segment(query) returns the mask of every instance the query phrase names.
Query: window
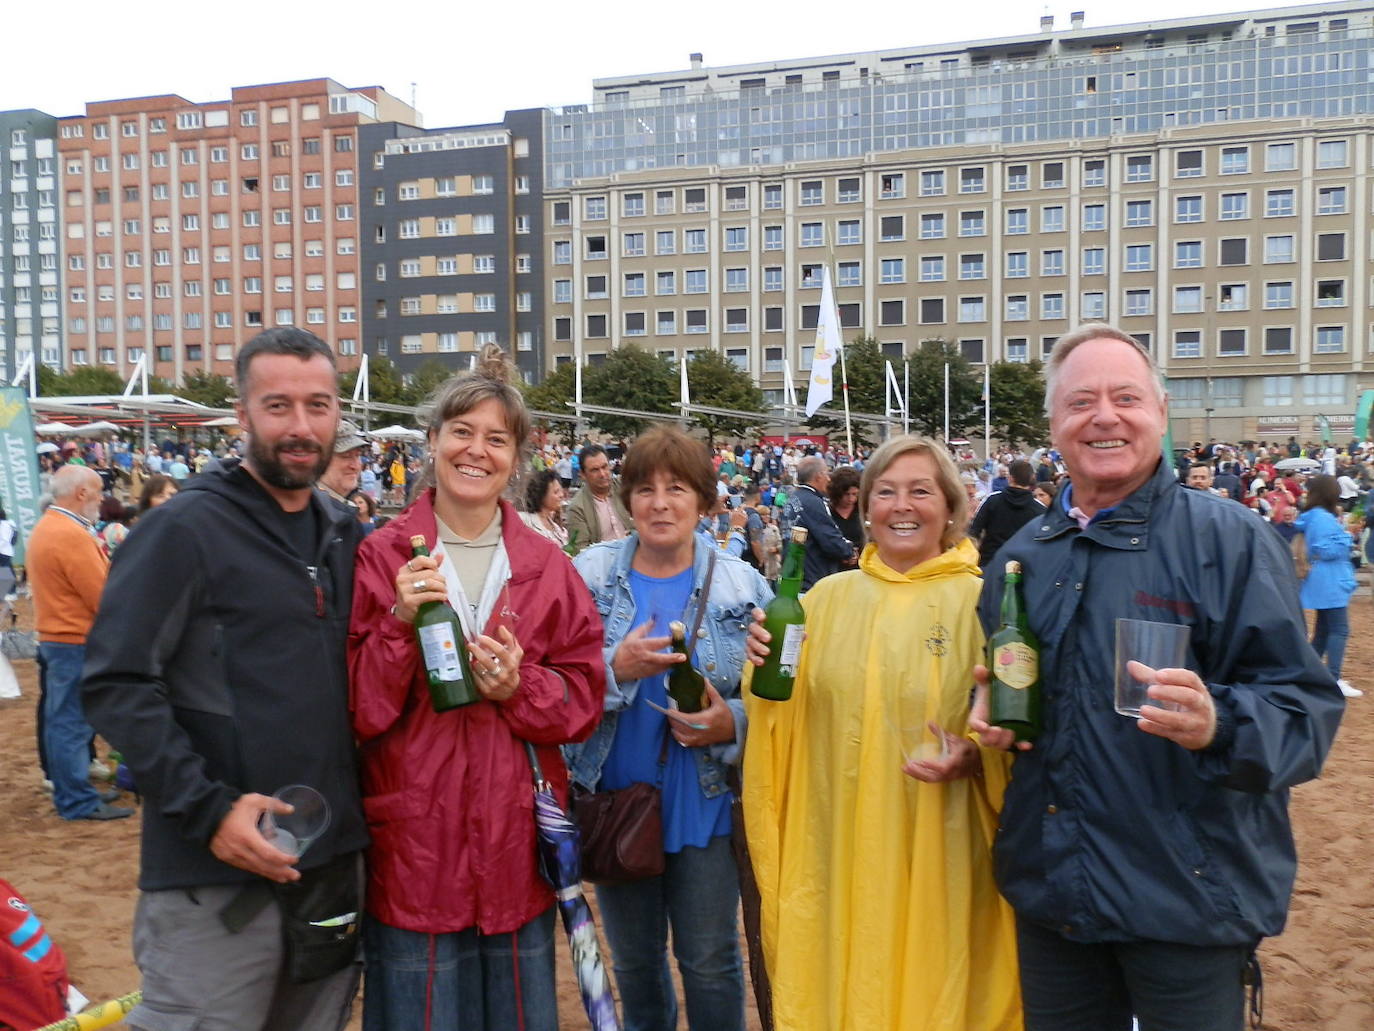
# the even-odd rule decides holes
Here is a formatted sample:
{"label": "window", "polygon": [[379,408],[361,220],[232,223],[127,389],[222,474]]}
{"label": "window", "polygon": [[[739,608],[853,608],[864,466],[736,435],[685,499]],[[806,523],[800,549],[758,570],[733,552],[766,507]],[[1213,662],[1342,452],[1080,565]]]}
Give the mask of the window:
{"label": "window", "polygon": [[1248,238],[1228,238],[1220,240],[1219,257],[1219,264],[1223,266],[1233,266],[1244,265],[1248,263]]}
{"label": "window", "polygon": [[1086,320],[1102,320],[1106,318],[1106,294],[1100,291],[1084,291],[1081,297],[1081,317]]}
{"label": "window", "polygon": [[818,180],[802,181],[799,188],[799,203],[803,206],[821,205],[824,201],[823,181]]}
{"label": "window", "polygon": [[1041,276],[1061,276],[1065,274],[1064,250],[1053,249],[1041,251]]}
{"label": "window", "polygon": [[972,167],[960,169],[959,193],[977,193],[986,191],[986,181],[984,167]]}
{"label": "window", "polygon": [[1344,214],[1347,209],[1347,190],[1345,186],[1322,187],[1318,191],[1318,204],[1317,213],[1321,215]]}
{"label": "window", "polygon": [[[1290,235],[1266,236],[1265,240],[1264,263],[1292,263],[1295,259],[1295,252],[1294,237]],[[1244,262],[1226,262],[1224,254],[1222,264],[1240,264]],[[1223,247],[1227,243],[1232,241],[1223,241]]]}
{"label": "window", "polygon": [[1297,170],[1296,143],[1270,143],[1266,145],[1266,155],[1265,170],[1269,172]]}
{"label": "window", "polygon": [[[676,294],[676,273],[671,270],[661,270],[656,272],[655,283],[655,294],[663,296]],[[569,294],[568,301],[572,300]]]}
{"label": "window", "polygon": [[1027,252],[1007,252],[1006,257],[1006,268],[1005,277],[1010,278],[1024,278],[1029,276],[1029,257]]}
{"label": "window", "polygon": [[1339,168],[1348,166],[1348,140],[1330,140],[1328,141],[1318,141],[1317,150],[1317,168]]}
{"label": "window", "polygon": [[1065,184],[1064,175],[1064,162],[1045,162],[1041,167],[1041,185],[1043,189],[1063,188]]}
{"label": "window", "polygon": [[903,258],[882,258],[880,262],[880,282],[886,284],[905,283],[905,262]]}
{"label": "window", "polygon": [[986,321],[986,302],[984,297],[960,297],[958,304],[958,319],[959,323],[981,322]]}
{"label": "window", "polygon": [[1136,227],[1153,225],[1153,202],[1149,200],[1129,200],[1126,205],[1126,225]]}
{"label": "window", "polygon": [[1316,330],[1316,340],[1314,348],[1314,353],[1341,353],[1345,351],[1345,326],[1318,326]]}
{"label": "window", "polygon": [[555,241],[553,245],[553,264],[571,264],[572,260],[572,246],[570,241]]}
{"label": "window", "polygon": [[[289,293],[293,291],[293,281],[291,276],[287,275],[274,277],[274,291],[277,293]],[[187,286],[192,285],[188,282]]]}
{"label": "window", "polygon": [[1127,182],[1145,182],[1152,181],[1154,177],[1153,168],[1153,155],[1134,155],[1127,158],[1125,178]]}
{"label": "window", "polygon": [[842,220],[838,222],[838,235],[837,244],[843,246],[858,245],[862,243],[862,223],[858,220]]}
{"label": "window", "polygon": [[1016,209],[1007,209],[1006,214],[1006,224],[1005,231],[1006,235],[1021,235],[1028,234],[1030,230],[1028,209],[1020,208]]}
{"label": "window", "polygon": [[[1293,329],[1289,327],[1266,327],[1264,331],[1264,354],[1269,355],[1293,353]],[[1292,405],[1292,396],[1291,377],[1265,377],[1265,406],[1282,405]],[[1271,395],[1271,381],[1283,381],[1281,401]],[[1276,394],[1279,388],[1275,388]]]}
{"label": "window", "polygon": [[1148,316],[1153,314],[1153,292],[1149,289],[1132,289],[1126,291],[1125,300],[1125,316]]}
{"label": "window", "polygon": [[1249,306],[1248,295],[1248,284],[1223,284],[1218,287],[1217,311],[1239,311],[1248,310]]}
{"label": "window", "polygon": [[1293,189],[1275,189],[1266,191],[1266,217],[1283,217],[1295,215],[1295,195]]}
{"label": "window", "polygon": [[1175,178],[1197,177],[1203,175],[1203,151],[1199,150],[1177,151],[1175,158]]}
{"label": "window", "polygon": [[[482,235],[492,234],[495,232],[494,215],[490,214],[474,214],[472,217],[472,233]],[[602,238],[602,254],[599,256],[604,256],[604,238]],[[597,238],[589,238],[591,240]]]}
{"label": "window", "polygon": [[856,261],[848,261],[838,263],[836,278],[836,285],[840,287],[857,287],[862,285],[862,274],[861,263]]}
{"label": "window", "polygon": [[[880,237],[883,242],[890,242],[901,241],[905,239],[905,215],[883,215],[880,220]],[[943,237],[943,216],[939,216],[941,220],[941,228],[938,235]],[[922,229],[923,235],[926,228],[923,215]]]}
{"label": "window", "polygon": [[[885,173],[880,176],[880,195],[882,199],[900,199],[905,197],[905,177],[903,173]],[[922,195],[930,195],[925,193],[925,177],[926,173],[922,173]],[[942,179],[944,173],[939,173]],[[943,193],[943,188],[939,191]]]}
{"label": "window", "polygon": [[[782,184],[765,184],[763,188],[763,209],[768,210],[782,209],[783,204]],[[661,203],[656,206],[656,214],[672,214],[672,208],[671,201],[672,195],[670,191],[662,191],[657,195],[660,201],[666,196],[668,200],[668,209],[663,211]]]}
{"label": "window", "polygon": [[764,226],[763,250],[767,251],[783,249],[784,243],[783,226]]}
{"label": "window", "polygon": [[1028,320],[1030,316],[1029,301],[1028,295],[1022,294],[1015,294],[1006,296],[1005,307],[1005,318],[1010,321],[1021,321]]}
{"label": "window", "polygon": [[[724,250],[729,251],[743,251],[748,249],[748,227],[726,227],[724,231]],[[634,234],[642,237],[643,234]]]}
{"label": "window", "polygon": [[778,266],[764,267],[763,274],[763,291],[768,292],[778,292],[784,290],[784,272],[782,267]]}
{"label": "window", "polygon": [[1294,284],[1290,281],[1273,281],[1265,283],[1265,291],[1264,308],[1269,309],[1290,309],[1294,307]]}
{"label": "window", "polygon": [[553,203],[552,216],[552,224],[555,226],[562,226],[571,224],[570,206],[570,202],[566,201],[558,201]]}
{"label": "window", "polygon": [[[839,179],[837,185],[837,203],[856,203],[861,201],[861,179],[857,177]],[[738,187],[742,191],[745,187]],[[728,189],[727,191],[727,203],[728,201]]]}
{"label": "window", "polygon": [[584,296],[588,299],[604,299],[608,297],[607,277],[603,275],[590,275],[585,278],[585,291]]}
{"label": "window", "polygon": [[623,233],[623,255],[628,256],[643,256],[646,252],[646,235],[642,232]]}
{"label": "window", "polygon": [[[748,332],[748,308],[725,308],[725,332]],[[742,356],[744,352],[740,351],[731,353],[737,353]]]}
{"label": "window", "polygon": [[[489,195],[494,193],[494,176],[487,174],[475,175],[472,178],[472,191],[474,195]],[[605,199],[601,198],[604,207]]]}
{"label": "window", "polygon": [[964,211],[960,213],[960,219],[959,236],[964,237],[982,236],[986,235],[986,221],[984,212],[980,210]]}
{"label": "window", "polygon": [[1100,231],[1106,229],[1106,207],[1102,204],[1085,204],[1083,208],[1082,231]]}
{"label": "window", "polygon": [[623,312],[623,336],[642,336],[647,334],[647,317],[645,311]]}
{"label": "window", "polygon": [[707,293],[709,288],[707,269],[697,269],[684,271],[684,294],[700,294]]}
{"label": "window", "polygon": [[799,247],[819,247],[824,246],[824,223],[815,222],[813,223],[801,223]]}
{"label": "window", "polygon": [[1203,294],[1201,286],[1175,286],[1173,300],[1173,312],[1182,314],[1191,313],[1201,313],[1203,309]]}
{"label": "window", "polygon": [[656,314],[656,333],[659,335],[676,335],[676,313],[670,310],[668,311],[658,311]]}
{"label": "window", "polygon": [[[749,206],[747,186],[726,186],[725,191],[725,210],[730,211],[747,210]],[[643,213],[642,195],[640,195],[640,209],[639,214]],[[627,216],[632,213],[626,212]]]}
{"label": "window", "polygon": [[1176,330],[1174,334],[1173,347],[1173,357],[1177,359],[1201,357],[1201,330]]}
{"label": "window", "polygon": [[749,269],[745,266],[735,268],[726,268],[725,273],[725,284],[723,288],[725,292],[747,292],[749,288]]}
{"label": "window", "polygon": [[1316,261],[1331,261],[1344,260],[1346,256],[1346,242],[1344,233],[1319,233],[1317,237]]}
{"label": "window", "polygon": [[1149,244],[1131,244],[1126,246],[1125,253],[1125,271],[1150,271],[1153,267],[1153,246]]}
{"label": "window", "polygon": [[1065,312],[1064,295],[1060,293],[1042,293],[1041,298],[1041,319],[1062,319],[1066,317]]}
{"label": "window", "polygon": [[589,196],[584,199],[584,220],[591,221],[603,220],[607,218],[607,201],[605,196]]}
{"label": "window", "polygon": [[290,225],[292,213],[290,209],[285,208],[273,209],[273,223],[276,225]]}
{"label": "window", "polygon": [[[945,215],[941,213],[923,213],[920,217],[920,239],[937,239],[944,238],[946,234],[945,227]],[[891,239],[885,236],[884,240]]]}
{"label": "window", "polygon": [[704,334],[709,332],[708,315],[706,309],[688,309],[685,313],[685,332],[689,334]]}
{"label": "window", "polygon": [[1337,279],[1319,279],[1316,284],[1316,307],[1344,307],[1346,303],[1345,294],[1345,281]]}
{"label": "window", "polygon": [[945,315],[944,310],[945,300],[941,297],[935,298],[920,298],[920,316],[919,320],[921,324],[941,324],[945,322]]}
{"label": "window", "polygon": [[570,341],[572,337],[571,324],[571,319],[567,317],[562,317],[554,319],[554,339],[557,341]]}
{"label": "window", "polygon": [[685,229],[684,234],[684,253],[703,253],[707,251],[706,229]]}
{"label": "window", "polygon": [[1081,275],[1105,275],[1105,248],[1085,248],[1080,252],[1081,258]]}
{"label": "window", "polygon": [[1244,174],[1249,172],[1249,149],[1246,145],[1236,147],[1223,147],[1221,151],[1220,174],[1224,175],[1233,174]]}
{"label": "window", "polygon": [[1347,376],[1340,374],[1326,374],[1303,376],[1303,389],[1304,405],[1339,405],[1347,402]]}
{"label": "window", "polygon": [[922,282],[940,282],[946,280],[946,269],[944,256],[921,256],[920,261],[920,278]]}
{"label": "window", "polygon": [[981,253],[960,255],[959,279],[964,280],[986,279],[986,270],[985,255]]}
{"label": "window", "polygon": [[1083,169],[1082,186],[1087,187],[1100,187],[1106,185],[1106,162],[1102,159],[1089,159],[1084,162]]}

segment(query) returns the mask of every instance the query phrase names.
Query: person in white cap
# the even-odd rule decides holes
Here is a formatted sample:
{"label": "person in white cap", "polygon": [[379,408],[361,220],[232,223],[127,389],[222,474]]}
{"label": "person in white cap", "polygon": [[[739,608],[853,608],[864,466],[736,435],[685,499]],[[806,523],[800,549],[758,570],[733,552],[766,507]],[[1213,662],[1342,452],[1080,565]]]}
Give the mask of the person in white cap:
{"label": "person in white cap", "polygon": [[340,420],[332,458],[326,470],[317,481],[317,487],[336,501],[353,507],[351,497],[358,489],[362,466],[370,446],[367,440],[354,423],[348,420]]}

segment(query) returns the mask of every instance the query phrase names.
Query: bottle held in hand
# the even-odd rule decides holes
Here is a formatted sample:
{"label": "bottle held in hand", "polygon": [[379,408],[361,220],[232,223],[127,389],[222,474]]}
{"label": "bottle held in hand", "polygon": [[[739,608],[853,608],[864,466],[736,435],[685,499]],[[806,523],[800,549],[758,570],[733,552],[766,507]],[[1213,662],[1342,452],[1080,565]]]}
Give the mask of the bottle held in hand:
{"label": "bottle held in hand", "polygon": [[691,655],[686,640],[686,625],[678,620],[669,624],[672,650],[684,656],[687,660],[671,667],[667,679],[667,691],[682,713],[696,713],[705,706],[706,692],[704,677],[691,665]]}
{"label": "bottle held in hand", "polygon": [[1014,732],[1017,741],[1034,741],[1042,731],[1042,705],[1039,666],[1040,650],[1038,640],[1030,630],[1021,592],[1022,571],[1020,563],[1014,560],[1006,563],[1004,591],[1001,606],[1001,626],[989,639],[987,647],[987,665],[990,677],[989,694],[989,723]]}
{"label": "bottle held in hand", "polygon": [[[480,698],[471,666],[462,626],[457,613],[447,601],[429,601],[420,606],[415,617],[414,626],[428,680],[432,706],[436,712],[442,712],[474,702]],[[423,536],[417,535],[411,538],[413,557],[427,556],[429,552]]]}
{"label": "bottle held in hand", "polygon": [[766,607],[764,625],[770,636],[770,650],[762,666],[755,669],[752,675],[750,689],[754,695],[768,700],[785,701],[791,697],[805,629],[805,614],[799,598],[808,529],[795,526],[782,566],[778,592]]}

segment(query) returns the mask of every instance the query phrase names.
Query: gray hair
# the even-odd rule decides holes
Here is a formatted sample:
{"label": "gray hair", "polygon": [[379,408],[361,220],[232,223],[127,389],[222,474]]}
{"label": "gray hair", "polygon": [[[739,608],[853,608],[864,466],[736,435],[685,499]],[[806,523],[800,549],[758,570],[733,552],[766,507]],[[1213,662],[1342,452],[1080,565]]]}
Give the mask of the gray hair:
{"label": "gray hair", "polygon": [[71,464],[67,464],[58,469],[52,476],[49,489],[55,503],[72,498],[82,489],[89,486],[99,489],[100,481],[99,475],[86,466]]}
{"label": "gray hair", "polygon": [[825,460],[818,456],[812,455],[801,459],[798,463],[796,469],[796,479],[799,484],[809,484],[817,475],[825,470]]}
{"label": "gray hair", "polygon": [[1162,403],[1167,398],[1160,369],[1149,349],[1144,346],[1134,337],[1119,328],[1103,323],[1088,323],[1079,326],[1058,338],[1044,367],[1045,389],[1043,408],[1046,414],[1050,414],[1058,374],[1062,366],[1072,352],[1081,345],[1094,339],[1113,339],[1129,344],[1141,355],[1148,367],[1157,396]]}

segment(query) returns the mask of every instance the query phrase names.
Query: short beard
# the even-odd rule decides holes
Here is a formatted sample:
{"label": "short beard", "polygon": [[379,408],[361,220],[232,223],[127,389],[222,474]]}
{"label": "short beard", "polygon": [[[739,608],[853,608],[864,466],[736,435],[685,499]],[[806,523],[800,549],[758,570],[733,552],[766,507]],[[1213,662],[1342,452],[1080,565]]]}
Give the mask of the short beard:
{"label": "short beard", "polygon": [[[288,469],[277,457],[280,451],[303,442],[293,438],[287,438],[270,447],[249,432],[248,463],[261,479],[270,486],[285,490],[299,490],[312,487],[316,481],[328,468],[332,455],[332,441],[328,448],[318,447],[318,459],[313,469],[294,472]],[[317,447],[314,443],[310,441],[310,446]]]}

